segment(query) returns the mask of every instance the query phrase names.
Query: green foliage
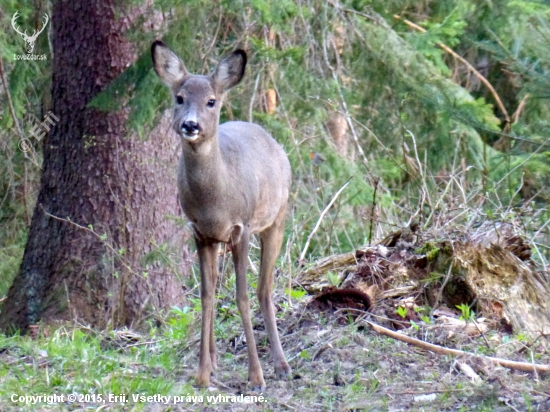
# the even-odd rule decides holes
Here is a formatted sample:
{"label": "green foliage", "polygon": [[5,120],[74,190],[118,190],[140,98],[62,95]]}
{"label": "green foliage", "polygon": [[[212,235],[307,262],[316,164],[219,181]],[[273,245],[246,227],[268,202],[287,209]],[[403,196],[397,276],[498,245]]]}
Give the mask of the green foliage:
{"label": "green foliage", "polygon": [[306,291],[300,288],[300,289],[291,288],[293,289],[286,288],[286,294],[291,296],[290,297],[293,299],[299,301],[303,300],[307,293]]}
{"label": "green foliage", "polygon": [[3,276],[0,277],[0,296],[5,296],[7,293],[16,274],[19,269],[20,263],[22,259],[26,240],[26,236],[23,235],[17,242],[5,247],[0,248],[0,272]]}
{"label": "green foliage", "polygon": [[339,286],[340,282],[340,277],[339,277],[337,272],[329,271],[326,275],[328,281],[331,286],[335,286],[335,287]]}
{"label": "green foliage", "polygon": [[464,35],[467,24],[465,18],[469,11],[475,8],[466,1],[462,1],[447,15],[444,17],[443,21],[425,21],[427,32],[416,32],[410,33],[405,36],[416,49],[434,63],[435,65],[443,74],[450,75],[451,71],[445,61],[445,51],[438,45],[442,43],[452,47],[460,42],[460,38]]}
{"label": "green foliage", "polygon": [[147,126],[150,130],[159,118],[159,113],[173,100],[166,87],[159,82],[157,76],[151,68],[151,59],[150,52],[147,48],[135,63],[90,102],[89,107],[107,111],[119,110],[126,105],[130,108],[129,121],[129,127],[143,137]]}
{"label": "green foliage", "polygon": [[[49,95],[51,80],[51,58],[47,35],[47,30],[37,37],[34,54],[47,54],[48,60],[16,60],[16,55],[26,54],[24,40],[12,29],[11,20],[16,11],[19,15],[18,22],[20,29],[32,32],[31,27],[39,27],[42,23],[43,12],[51,13],[47,6],[39,9],[34,2],[5,0],[2,4],[2,13],[0,13],[0,55],[3,79],[0,83],[0,298],[5,296],[19,268],[23,254],[27,237],[27,225],[32,215],[39,178],[41,158],[40,145],[29,132],[32,127],[41,121],[44,105],[50,101]],[[29,138],[31,152],[26,153],[21,152],[19,143],[22,138]],[[12,112],[8,101],[12,102]]]}
{"label": "green foliage", "polygon": [[399,306],[396,310],[396,313],[403,318],[406,318],[408,311],[406,307]]}
{"label": "green foliage", "polygon": [[[173,387],[180,356],[170,345],[156,345],[153,349],[148,345],[129,346],[122,350],[117,348],[117,336],[124,336],[123,332],[112,332],[108,337],[88,333],[78,329],[67,330],[63,327],[52,332],[51,338],[41,337],[37,339],[17,336],[9,337],[0,334],[0,347],[8,351],[9,355],[19,367],[19,372],[14,373],[14,365],[3,362],[0,366],[0,390],[3,400],[9,399],[4,395],[8,393],[25,394],[83,393],[91,394],[122,394],[141,393],[153,395],[162,393],[166,394]],[[192,393],[192,388],[187,385],[183,389]],[[49,365],[45,368],[37,366],[44,363]],[[32,360],[30,364],[25,361]]]}
{"label": "green foliage", "polygon": [[460,321],[461,320],[468,322],[475,320],[475,312],[470,309],[469,305],[465,304],[460,304],[462,305],[456,305],[456,306],[462,313],[460,317]]}
{"label": "green foliage", "polygon": [[440,250],[440,249],[437,244],[428,241],[420,248],[416,249],[414,253],[421,254],[425,254],[429,262],[432,262],[436,260],[439,254]]}
{"label": "green foliage", "polygon": [[[279,30],[283,30],[290,34],[291,32],[290,23],[292,19],[299,16],[299,11],[300,7],[293,0],[283,0],[275,2],[267,0],[252,0],[251,3],[252,7],[257,14],[262,25],[263,24],[267,24],[272,25]],[[307,9],[303,7],[302,12],[307,11]]]}
{"label": "green foliage", "polygon": [[167,328],[166,333],[169,338],[179,341],[186,339],[189,327],[194,320],[194,313],[190,307],[186,306],[181,309],[177,307],[172,307],[170,314],[172,315],[167,322]]}

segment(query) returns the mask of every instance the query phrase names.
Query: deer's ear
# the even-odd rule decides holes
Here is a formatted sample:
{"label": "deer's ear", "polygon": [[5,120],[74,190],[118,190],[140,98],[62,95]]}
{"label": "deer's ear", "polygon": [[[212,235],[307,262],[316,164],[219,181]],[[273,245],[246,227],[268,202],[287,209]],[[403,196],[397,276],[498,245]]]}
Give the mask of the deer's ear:
{"label": "deer's ear", "polygon": [[226,91],[238,84],[243,78],[247,61],[246,53],[242,50],[238,49],[233,52],[220,63],[213,75],[213,78],[219,87]]}
{"label": "deer's ear", "polygon": [[162,81],[171,88],[181,82],[188,73],[182,61],[161,41],[158,40],[152,43],[151,49],[153,64],[155,71]]}

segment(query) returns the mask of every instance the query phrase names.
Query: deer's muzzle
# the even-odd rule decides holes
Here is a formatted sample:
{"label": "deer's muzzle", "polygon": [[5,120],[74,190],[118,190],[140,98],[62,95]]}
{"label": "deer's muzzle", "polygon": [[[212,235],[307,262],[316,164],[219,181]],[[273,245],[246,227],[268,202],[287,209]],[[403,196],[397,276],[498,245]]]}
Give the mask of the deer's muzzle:
{"label": "deer's muzzle", "polygon": [[201,129],[198,123],[196,122],[191,120],[187,120],[182,123],[181,128],[182,133],[184,137],[188,140],[195,140],[198,136]]}

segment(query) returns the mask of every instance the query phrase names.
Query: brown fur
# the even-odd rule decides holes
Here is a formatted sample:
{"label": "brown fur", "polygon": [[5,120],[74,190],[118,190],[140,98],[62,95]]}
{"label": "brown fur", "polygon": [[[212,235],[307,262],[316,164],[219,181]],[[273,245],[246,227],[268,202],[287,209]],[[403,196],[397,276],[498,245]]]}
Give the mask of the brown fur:
{"label": "brown fur", "polygon": [[202,326],[199,362],[196,384],[208,387],[211,373],[216,365],[216,352],[213,332],[214,314],[214,293],[218,274],[217,253],[220,242],[231,243],[236,274],[237,302],[243,321],[247,342],[249,362],[249,380],[253,388],[264,388],[265,384],[255,345],[250,316],[246,277],[249,238],[253,234],[259,233],[262,248],[260,274],[257,292],[268,335],[277,376],[282,377],[291,373],[278,337],[272,299],[273,269],[283,241],[285,215],[291,179],[290,165],[282,147],[259,125],[243,122],[229,122],[219,125],[220,110],[225,93],[243,78],[246,62],[246,54],[238,49],[220,63],[214,74],[206,76],[189,74],[180,59],[160,41],[153,42],[152,51],[155,70],[161,79],[171,88],[175,98],[174,129],[182,139],[182,153],[178,176],[178,185],[181,207],[193,226],[199,256],[201,275]]}

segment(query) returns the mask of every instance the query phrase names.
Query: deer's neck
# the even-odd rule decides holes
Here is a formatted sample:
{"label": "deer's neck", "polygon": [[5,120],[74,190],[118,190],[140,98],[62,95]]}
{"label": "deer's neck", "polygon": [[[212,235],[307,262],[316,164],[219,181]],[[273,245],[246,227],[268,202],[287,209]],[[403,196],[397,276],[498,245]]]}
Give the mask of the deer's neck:
{"label": "deer's neck", "polygon": [[224,179],[226,168],[221,153],[217,134],[215,137],[194,145],[183,141],[182,167],[186,178],[188,189],[192,192],[194,196],[199,195],[207,196],[212,199],[213,196],[223,196],[225,188]]}

